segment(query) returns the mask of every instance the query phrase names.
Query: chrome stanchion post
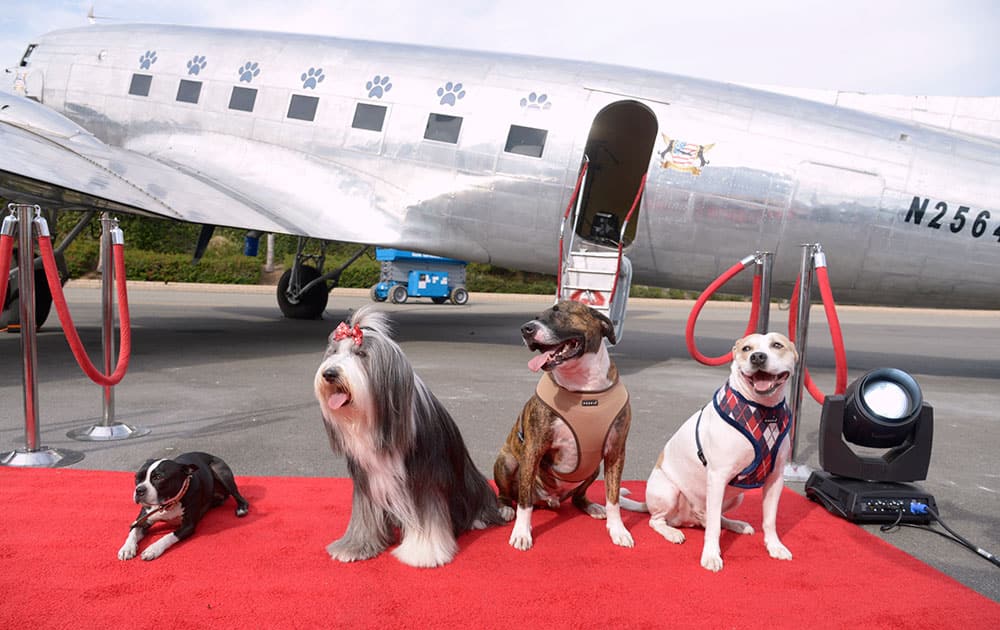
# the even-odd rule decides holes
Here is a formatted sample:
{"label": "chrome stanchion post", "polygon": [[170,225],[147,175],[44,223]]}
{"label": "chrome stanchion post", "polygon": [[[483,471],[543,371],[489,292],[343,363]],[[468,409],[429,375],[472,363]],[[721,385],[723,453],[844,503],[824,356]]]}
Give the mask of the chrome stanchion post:
{"label": "chrome stanchion post", "polygon": [[[102,279],[102,340],[104,375],[112,374],[115,361],[115,268],[113,258],[113,245],[124,245],[124,238],[117,219],[111,218],[108,213],[103,213],[101,217],[102,228],[101,255]],[[102,423],[69,431],[66,436],[81,441],[104,441],[119,440],[146,435],[150,432],[149,428],[133,426],[115,421],[114,398],[114,386],[103,386],[103,410]]]}
{"label": "chrome stanchion post", "polygon": [[[83,453],[48,448],[40,445],[40,432],[38,420],[36,367],[37,361],[37,336],[35,314],[35,287],[33,233],[32,229],[36,222],[40,235],[48,235],[48,229],[38,206],[24,205],[12,205],[17,213],[18,234],[19,308],[22,357],[23,398],[25,417],[25,448],[3,453],[0,457],[0,464],[10,466],[35,467],[54,467],[68,465],[83,460]],[[33,222],[32,211],[36,214]]]}
{"label": "chrome stanchion post", "polygon": [[796,317],[795,344],[799,356],[791,380],[791,400],[789,405],[792,419],[791,436],[791,454],[783,472],[784,480],[789,481],[806,482],[813,469],[806,464],[797,462],[799,435],[798,429],[804,384],[804,377],[806,365],[806,351],[808,324],[814,269],[814,255],[820,248],[819,244],[802,244],[803,251],[800,272],[800,279]]}
{"label": "chrome stanchion post", "polygon": [[771,294],[771,283],[773,260],[773,252],[756,252],[755,276],[760,276],[760,290],[757,320],[755,326],[756,333],[764,334],[768,332]]}

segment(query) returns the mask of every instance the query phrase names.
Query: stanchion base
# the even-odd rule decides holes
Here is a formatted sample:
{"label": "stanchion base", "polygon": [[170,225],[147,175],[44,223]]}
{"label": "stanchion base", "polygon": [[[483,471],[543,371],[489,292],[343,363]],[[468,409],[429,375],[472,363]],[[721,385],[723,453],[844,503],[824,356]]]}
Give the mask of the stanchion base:
{"label": "stanchion base", "polygon": [[69,438],[80,441],[106,441],[121,440],[143,436],[149,433],[151,429],[144,427],[136,427],[126,424],[120,423],[116,423],[111,425],[93,425],[89,427],[72,430],[66,434]]}
{"label": "stanchion base", "polygon": [[809,478],[813,471],[813,470],[809,465],[791,462],[785,465],[783,472],[783,479],[787,482],[798,482],[805,483]]}
{"label": "stanchion base", "polygon": [[37,450],[20,449],[0,454],[0,465],[22,467],[58,467],[67,466],[79,462],[84,458],[84,454],[80,452],[43,447]]}

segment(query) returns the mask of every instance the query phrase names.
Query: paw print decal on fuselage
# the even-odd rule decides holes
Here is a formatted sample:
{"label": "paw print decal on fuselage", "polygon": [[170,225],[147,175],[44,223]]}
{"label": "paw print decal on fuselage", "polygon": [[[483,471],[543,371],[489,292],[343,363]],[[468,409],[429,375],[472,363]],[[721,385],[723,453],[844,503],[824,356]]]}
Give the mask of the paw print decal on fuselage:
{"label": "paw print decal on fuselage", "polygon": [[366,83],[366,88],[368,91],[368,97],[379,99],[383,97],[385,93],[392,89],[389,76],[385,76],[375,75],[372,80]]}
{"label": "paw print decal on fuselage", "polygon": [[207,64],[205,56],[201,56],[195,55],[192,59],[187,62],[188,74],[191,75],[199,75],[201,71],[205,68]]}
{"label": "paw print decal on fuselage", "polygon": [[247,61],[238,71],[239,77],[239,81],[251,83],[253,78],[259,75],[260,72],[259,63]]}
{"label": "paw print decal on fuselage", "polygon": [[325,76],[321,68],[314,68],[310,67],[307,72],[303,73],[300,78],[303,83],[303,89],[315,89],[319,83],[325,79]]}
{"label": "paw print decal on fuselage", "polygon": [[537,110],[547,110],[553,105],[549,102],[546,94],[536,94],[535,92],[531,92],[528,97],[520,99],[520,106],[523,108]]}
{"label": "paw print decal on fuselage", "polygon": [[139,63],[140,69],[149,69],[157,60],[157,56],[155,51],[151,51],[147,50],[139,59]]}
{"label": "paw print decal on fuselage", "polygon": [[440,98],[439,105],[445,105],[454,106],[458,100],[464,98],[466,92],[462,89],[463,85],[459,83],[448,82],[443,86],[437,89],[437,94]]}

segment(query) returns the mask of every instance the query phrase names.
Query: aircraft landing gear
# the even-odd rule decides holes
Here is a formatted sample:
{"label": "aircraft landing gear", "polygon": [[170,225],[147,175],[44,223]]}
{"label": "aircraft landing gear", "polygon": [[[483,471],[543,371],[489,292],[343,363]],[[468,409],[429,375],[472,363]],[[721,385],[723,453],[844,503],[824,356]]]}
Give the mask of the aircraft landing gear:
{"label": "aircraft landing gear", "polygon": [[[299,265],[297,270],[293,268],[285,271],[280,278],[277,287],[277,297],[279,308],[284,316],[291,319],[316,319],[320,318],[328,303],[329,291],[324,281],[316,282],[321,278],[321,274],[315,267],[307,265]],[[310,287],[303,291],[304,286]]]}
{"label": "aircraft landing gear", "polygon": [[280,310],[285,317],[292,319],[320,319],[328,303],[329,292],[339,284],[339,279],[343,271],[367,251],[368,247],[364,245],[341,267],[324,274],[323,267],[325,262],[327,242],[321,242],[320,254],[306,254],[304,250],[308,239],[304,237],[299,237],[296,255],[292,268],[285,271],[279,280],[277,288],[277,299]]}

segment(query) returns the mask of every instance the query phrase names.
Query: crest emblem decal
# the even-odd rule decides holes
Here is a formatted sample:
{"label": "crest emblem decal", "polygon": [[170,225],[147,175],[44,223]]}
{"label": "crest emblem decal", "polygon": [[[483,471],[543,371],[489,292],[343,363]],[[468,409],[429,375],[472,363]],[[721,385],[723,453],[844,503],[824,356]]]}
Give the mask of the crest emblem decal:
{"label": "crest emblem decal", "polygon": [[714,143],[702,145],[671,138],[661,132],[661,136],[667,147],[658,153],[661,160],[661,168],[672,169],[696,175],[700,175],[702,167],[710,163],[705,158],[705,153],[714,147]]}

